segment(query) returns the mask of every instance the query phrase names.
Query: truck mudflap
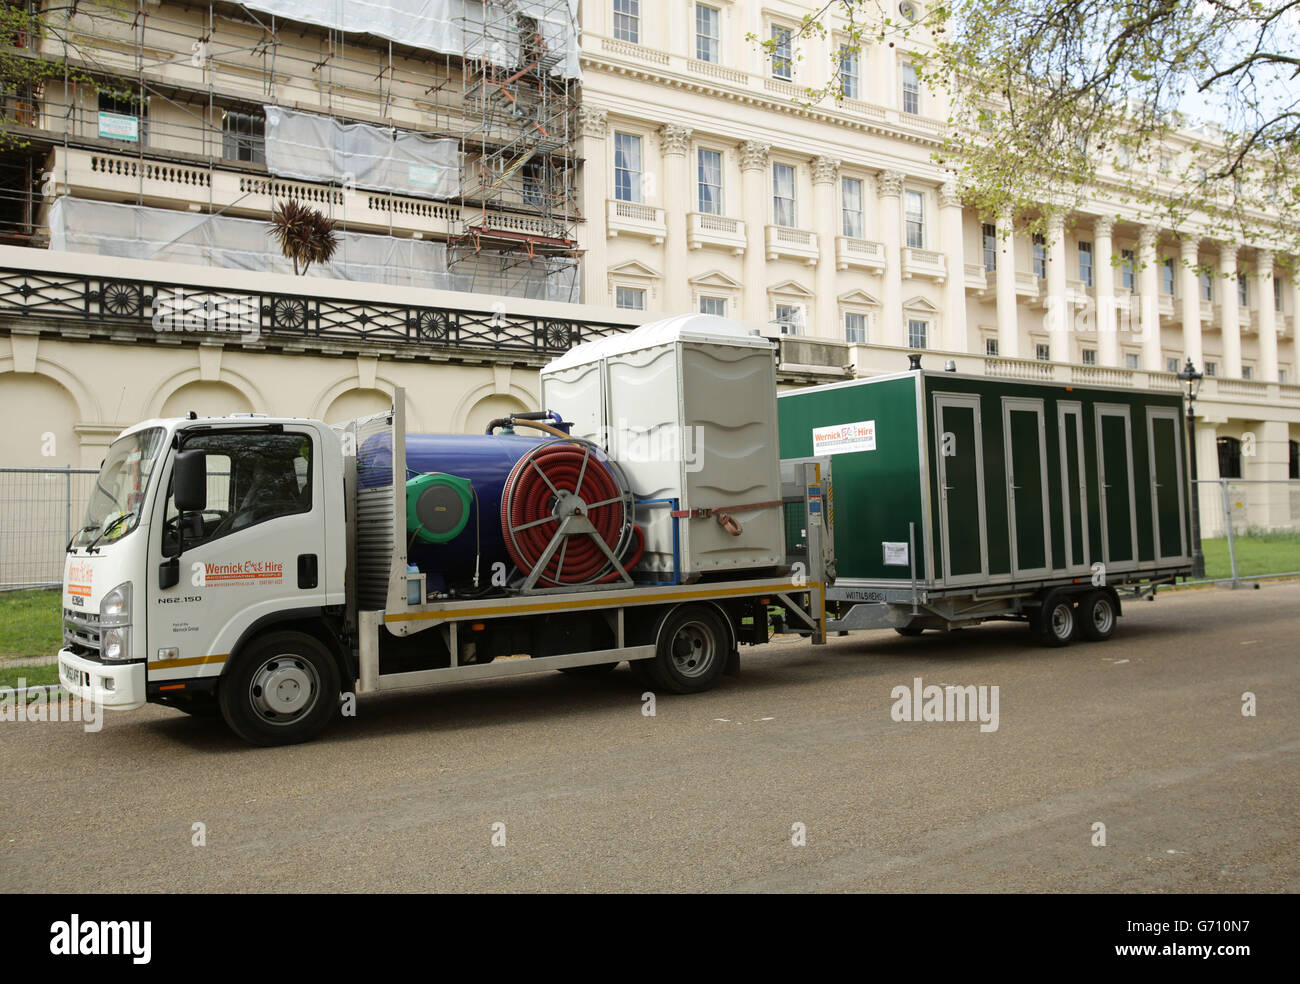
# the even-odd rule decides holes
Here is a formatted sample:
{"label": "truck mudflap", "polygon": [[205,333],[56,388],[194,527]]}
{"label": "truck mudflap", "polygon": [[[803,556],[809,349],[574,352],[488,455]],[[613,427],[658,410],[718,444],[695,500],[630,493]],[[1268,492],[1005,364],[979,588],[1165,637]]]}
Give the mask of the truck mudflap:
{"label": "truck mudflap", "polygon": [[60,649],[58,656],[60,684],[75,696],[114,710],[135,710],[146,704],[146,667],[144,662],[107,664],[80,657],[65,649]]}

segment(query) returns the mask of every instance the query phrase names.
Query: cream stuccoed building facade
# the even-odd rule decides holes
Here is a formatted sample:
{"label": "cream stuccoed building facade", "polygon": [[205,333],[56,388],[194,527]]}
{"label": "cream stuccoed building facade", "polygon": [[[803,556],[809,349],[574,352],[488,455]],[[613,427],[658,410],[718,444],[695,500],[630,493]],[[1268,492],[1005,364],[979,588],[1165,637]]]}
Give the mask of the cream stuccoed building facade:
{"label": "cream stuccoed building facade", "polygon": [[[1192,223],[1181,229],[1152,224],[1117,193],[1124,179],[1163,182],[1176,161],[1165,158],[1152,175],[1114,175],[1084,207],[1048,215],[1046,235],[1029,237],[1015,215],[981,216],[965,205],[951,175],[934,162],[948,114],[944,94],[919,87],[905,42],[848,48],[831,15],[826,36],[766,53],[751,38],[781,39],[824,4],[794,0],[583,0],[583,90],[580,155],[584,160],[584,297],[634,310],[717,312],[782,338],[783,364],[821,379],[903,370],[909,351],[925,350],[925,364],[990,375],[1172,390],[1187,358],[1207,374],[1197,403],[1200,476],[1252,479],[1296,478],[1296,443],[1300,436],[1300,278],[1272,251],[1263,214],[1258,240],[1219,243]],[[1300,507],[1285,485],[1251,492],[1250,525],[1295,527]],[[809,103],[805,92],[829,81],[834,57],[841,67],[845,97]],[[1187,154],[1200,132],[1186,134],[1169,155]],[[1207,510],[1206,532],[1222,529],[1222,518]]]}

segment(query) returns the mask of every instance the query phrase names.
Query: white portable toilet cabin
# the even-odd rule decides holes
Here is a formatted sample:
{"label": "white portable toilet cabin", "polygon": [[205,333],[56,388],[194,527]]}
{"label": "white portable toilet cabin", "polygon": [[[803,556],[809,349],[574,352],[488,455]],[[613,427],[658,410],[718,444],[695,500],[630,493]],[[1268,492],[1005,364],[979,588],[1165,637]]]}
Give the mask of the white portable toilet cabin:
{"label": "white portable toilet cabin", "polygon": [[[786,563],[776,410],[776,363],[773,344],[728,319],[693,313],[647,324],[634,330],[579,345],[541,369],[541,404],[573,424],[572,435],[594,441],[622,466],[638,499],[677,499],[681,510],[710,510],[712,514],[678,519],[678,576],[683,583],[738,571],[782,566]],[[637,519],[646,535],[646,550],[637,570],[667,581],[673,577],[673,521],[668,506],[639,507]],[[718,512],[728,513],[740,528],[739,535],[719,522]]]}

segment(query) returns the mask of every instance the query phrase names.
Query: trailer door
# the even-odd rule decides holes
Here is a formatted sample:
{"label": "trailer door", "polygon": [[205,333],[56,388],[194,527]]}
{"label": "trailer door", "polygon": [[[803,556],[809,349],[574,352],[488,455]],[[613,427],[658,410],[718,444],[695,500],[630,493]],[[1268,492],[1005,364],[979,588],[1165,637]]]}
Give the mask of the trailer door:
{"label": "trailer door", "polygon": [[977,583],[987,578],[988,572],[981,423],[979,396],[937,393],[934,398],[936,452],[944,584],[951,585]]}
{"label": "trailer door", "polygon": [[1137,561],[1136,546],[1137,538],[1130,413],[1128,406],[1099,403],[1096,407],[1096,422],[1101,513],[1103,562],[1106,566],[1123,565],[1125,569],[1135,566]]}
{"label": "trailer door", "polygon": [[1182,462],[1179,445],[1180,413],[1172,407],[1156,408],[1151,406],[1147,411],[1147,430],[1154,523],[1154,536],[1157,561],[1183,558],[1186,554],[1184,535],[1185,528]]}
{"label": "trailer door", "polygon": [[1003,397],[1002,402],[1011,565],[1013,577],[1044,576],[1051,568],[1051,558],[1043,400],[1037,399]]}
{"label": "trailer door", "polygon": [[1058,401],[1058,421],[1061,462],[1061,483],[1066,567],[1070,573],[1080,573],[1089,569],[1087,490],[1085,479],[1083,412],[1080,402]]}

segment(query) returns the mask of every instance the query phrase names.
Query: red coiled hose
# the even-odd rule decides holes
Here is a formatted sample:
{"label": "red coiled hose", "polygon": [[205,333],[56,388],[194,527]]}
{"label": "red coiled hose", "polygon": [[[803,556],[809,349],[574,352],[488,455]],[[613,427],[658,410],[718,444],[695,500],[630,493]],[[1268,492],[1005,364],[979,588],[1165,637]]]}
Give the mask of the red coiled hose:
{"label": "red coiled hose", "polygon": [[[512,562],[522,571],[532,571],[565,517],[559,514],[557,493],[570,493],[589,506],[585,515],[612,553],[617,550],[625,521],[626,494],[607,465],[586,445],[559,441],[538,447],[517,461],[504,486],[501,502],[502,534]],[[537,580],[538,585],[555,586],[608,582],[619,577],[614,569],[599,577],[610,561],[588,534],[567,537]],[[644,550],[644,534],[633,526],[637,546],[631,558],[620,561],[627,570],[639,561]]]}

